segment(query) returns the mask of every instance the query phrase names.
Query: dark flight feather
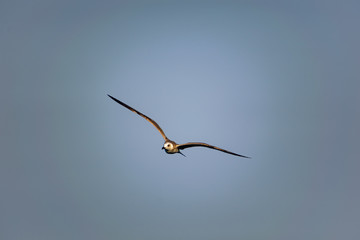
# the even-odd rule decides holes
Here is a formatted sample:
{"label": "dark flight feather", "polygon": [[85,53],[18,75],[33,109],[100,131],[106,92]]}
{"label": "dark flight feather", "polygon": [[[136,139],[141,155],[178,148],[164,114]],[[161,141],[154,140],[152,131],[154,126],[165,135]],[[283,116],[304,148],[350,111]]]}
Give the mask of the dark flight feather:
{"label": "dark flight feather", "polygon": [[251,158],[246,156],[245,156],[231,152],[227,150],[219,148],[215,146],[207,144],[208,143],[194,142],[188,142],[190,143],[181,144],[177,145],[177,148],[181,150],[188,148],[195,147],[205,147],[213,149],[220,151],[237,156],[247,158]]}
{"label": "dark flight feather", "polygon": [[108,96],[116,102],[120,104],[133,112],[134,112],[141,116],[151,123],[152,125],[156,127],[156,128],[161,134],[165,141],[168,139],[163,131],[159,125],[153,120],[147,116],[136,110],[124,103],[108,94]]}

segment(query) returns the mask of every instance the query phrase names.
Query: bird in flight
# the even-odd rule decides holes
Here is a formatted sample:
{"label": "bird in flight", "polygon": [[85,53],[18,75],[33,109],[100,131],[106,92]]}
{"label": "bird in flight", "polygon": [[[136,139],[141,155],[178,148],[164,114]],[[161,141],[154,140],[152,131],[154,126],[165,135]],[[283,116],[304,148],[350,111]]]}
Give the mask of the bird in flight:
{"label": "bird in flight", "polygon": [[192,147],[205,147],[213,149],[244,158],[251,158],[246,156],[234,153],[224,149],[204,143],[200,142],[190,142],[183,144],[178,144],[171,140],[166,136],[164,132],[158,124],[153,120],[147,116],[131,107],[128,105],[115,98],[110,95],[108,95],[110,98],[124,107],[125,107],[131,111],[136,113],[147,120],[148,121],[159,131],[163,138],[164,138],[165,142],[162,148],[163,149],[164,149],[166,153],[171,154],[179,153],[184,156],[186,156],[184,154],[179,151],[181,150]]}

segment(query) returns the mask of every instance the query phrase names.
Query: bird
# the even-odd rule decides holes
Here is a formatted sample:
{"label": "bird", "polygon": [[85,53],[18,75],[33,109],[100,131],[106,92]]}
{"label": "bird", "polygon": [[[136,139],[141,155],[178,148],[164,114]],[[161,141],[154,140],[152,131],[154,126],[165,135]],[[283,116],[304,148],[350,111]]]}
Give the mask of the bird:
{"label": "bird", "polygon": [[165,141],[162,148],[168,154],[173,154],[178,153],[184,156],[186,156],[179,150],[182,150],[193,147],[204,147],[217,150],[229,154],[244,158],[250,158],[250,157],[242,155],[223,149],[206,143],[200,142],[190,142],[183,144],[178,144],[167,137],[164,132],[161,128],[154,120],[142,113],[136,110],[123,102],[108,94],[107,94],[110,98],[119,104],[142,117],[152,124],[160,133],[164,139]]}

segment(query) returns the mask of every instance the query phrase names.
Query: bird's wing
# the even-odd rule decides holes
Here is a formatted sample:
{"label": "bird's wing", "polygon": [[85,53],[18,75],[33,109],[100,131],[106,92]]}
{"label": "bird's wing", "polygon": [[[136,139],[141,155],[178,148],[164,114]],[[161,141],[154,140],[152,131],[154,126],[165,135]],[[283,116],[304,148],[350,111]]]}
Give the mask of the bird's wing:
{"label": "bird's wing", "polygon": [[165,141],[166,140],[168,139],[165,134],[161,128],[155,121],[138,111],[134,109],[126,104],[115,98],[110,95],[107,95],[116,102],[120,104],[133,112],[134,112],[141,116],[151,123],[152,125],[156,127],[156,128],[161,134]]}
{"label": "bird's wing", "polygon": [[205,143],[197,142],[188,142],[190,143],[181,144],[177,145],[177,148],[181,150],[184,149],[192,147],[205,147],[217,150],[230,154],[237,156],[247,158],[251,158],[246,156],[241,155],[228,151],[224,149],[219,148],[215,146],[210,145]]}

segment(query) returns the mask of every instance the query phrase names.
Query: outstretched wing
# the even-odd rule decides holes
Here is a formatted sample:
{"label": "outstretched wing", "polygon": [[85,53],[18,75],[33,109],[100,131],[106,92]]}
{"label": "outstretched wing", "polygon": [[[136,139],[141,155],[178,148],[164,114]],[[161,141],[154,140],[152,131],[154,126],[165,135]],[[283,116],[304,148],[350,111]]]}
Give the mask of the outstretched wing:
{"label": "outstretched wing", "polygon": [[140,112],[136,110],[124,103],[108,94],[108,96],[116,102],[120,104],[133,112],[134,112],[141,116],[151,123],[152,125],[156,127],[156,128],[161,134],[165,141],[166,140],[168,139],[163,131],[157,123],[153,120]]}
{"label": "outstretched wing", "polygon": [[210,145],[205,143],[197,142],[188,142],[190,143],[181,144],[177,145],[177,148],[181,150],[184,149],[192,147],[205,147],[217,150],[230,154],[237,156],[247,158],[251,158],[246,156],[241,155],[228,151],[224,149],[219,148],[215,146]]}

